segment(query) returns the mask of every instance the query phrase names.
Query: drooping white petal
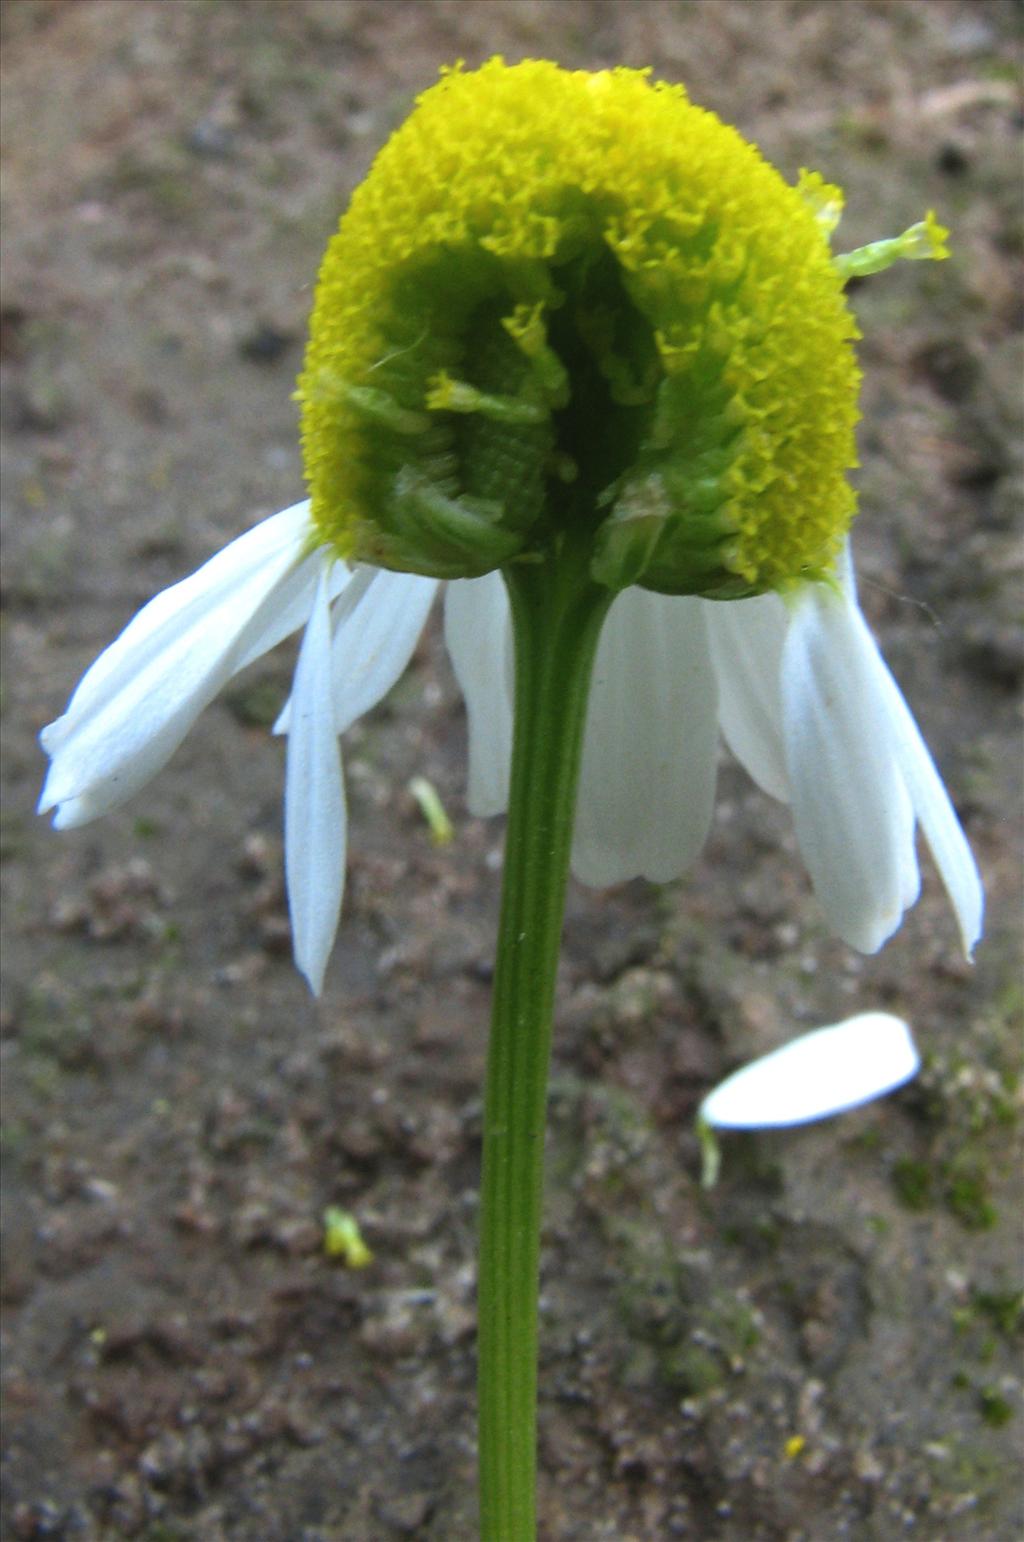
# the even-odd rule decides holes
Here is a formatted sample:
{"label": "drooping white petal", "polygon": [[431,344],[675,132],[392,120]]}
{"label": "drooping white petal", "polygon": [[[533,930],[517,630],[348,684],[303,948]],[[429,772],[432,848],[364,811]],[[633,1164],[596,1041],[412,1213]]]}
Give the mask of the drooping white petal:
{"label": "drooping white petal", "polygon": [[297,597],[309,593],[308,504],[300,504],[263,522],[217,554],[193,575],[158,595],[144,607],[83,677],[63,716],[43,730],[41,741],[52,762],[39,802],[39,812],[57,807],[55,823],[62,828],[102,814],[125,800],[163,766],[200,712],[234,673],[240,659],[253,656],[253,639],[274,635],[274,618],[282,606],[295,615]]}
{"label": "drooping white petal", "polygon": [[893,1090],[915,1076],[921,1062],[907,1024],[891,1014],[876,1012],[856,1015],[838,1024],[815,1030],[746,1065],[717,1086],[702,1102],[699,1119],[716,1128],[770,1128],[806,1123],[851,1109]]}
{"label": "drooping white petal", "polygon": [[322,571],[299,655],[293,687],[291,723],[287,743],[285,802],[285,864],[295,963],[318,995],[337,928],[343,892],[346,845],[346,813],[340,751],[334,720],[329,602],[329,573]]}
{"label": "drooping white petal", "polygon": [[[856,576],[850,541],[848,537],[839,553],[836,569],[840,590],[845,598],[848,618],[852,628],[860,633],[861,652],[865,663],[871,670],[876,662],[888,674],[876,644],[864,619],[858,603]],[[901,888],[903,910],[909,909],[916,902],[920,892],[920,871],[913,843],[903,853]],[[911,804],[915,818],[917,812],[911,796]],[[904,784],[910,797],[910,790],[904,777]],[[896,754],[897,766],[900,758]]]}
{"label": "drooping white petal", "polygon": [[[354,610],[368,590],[378,570],[369,566],[361,566],[354,570],[346,570],[347,577],[343,592],[335,603],[330,606],[331,635],[332,640],[338,629]],[[275,735],[288,734],[291,719],[292,703],[290,694],[279,713],[272,730]]]}
{"label": "drooping white petal", "polygon": [[[323,565],[323,552],[317,551],[306,558],[275,594],[275,606],[264,612],[264,627],[247,635],[246,647],[234,661],[234,672],[238,673],[261,657],[272,648],[305,625],[311,612],[313,600]],[[331,566],[329,585],[329,600],[334,601],[352,584],[354,573],[343,561],[335,561]]]}
{"label": "drooping white petal", "polygon": [[783,743],[780,680],[782,654],[788,622],[786,607],[776,594],[729,602],[703,602],[711,653],[718,685],[720,726],[729,748],[754,780],[772,797],[788,802],[790,794]]}
{"label": "drooping white petal", "polygon": [[[109,806],[105,800],[101,789],[100,795],[95,799],[88,790],[81,795],[67,799],[57,805],[52,822],[54,829],[61,830],[75,828],[90,822],[109,811]],[[143,784],[130,783],[128,792],[122,791],[121,800],[131,796]],[[46,812],[41,807],[39,812]]]}
{"label": "drooping white petal", "polygon": [[572,858],[573,871],[585,884],[604,885],[640,875],[662,883],[677,876],[694,860],[707,835],[713,811],[717,725],[715,680],[710,660],[702,604],[689,598],[666,597],[631,587],[618,596],[610,609],[598,647],[587,717]]}
{"label": "drooping white petal", "polygon": [[437,580],[413,574],[392,572],[378,569],[361,600],[335,631],[332,646],[332,670],[334,682],[335,731],[339,734],[384,697],[405,670],[420,637],[438,586]]}
{"label": "drooping white petal", "polygon": [[477,579],[452,581],[446,589],[444,619],[446,644],[467,706],[469,759],[467,801],[472,814],[481,817],[502,813],[507,808],[513,731],[513,673],[511,629],[508,600],[501,574],[495,571]]}
{"label": "drooping white petal", "polygon": [[[435,579],[367,567],[359,567],[332,612],[332,668],[336,733],[341,734],[388,693],[406,668],[422,632],[439,583]],[[275,733],[288,733],[293,707],[289,700],[274,725]]]}
{"label": "drooping white petal", "polygon": [[964,952],[970,957],[980,937],[983,923],[984,897],[980,876],[965,836],[941,778],[905,700],[858,611],[856,621],[863,634],[864,654],[876,686],[879,701],[889,716],[890,743],[915,811],[958,920]]}
{"label": "drooping white petal", "polygon": [[76,688],[62,717],[43,731],[56,743],[77,717],[109,694],[110,682],[125,674],[132,674],[163,648],[164,630],[169,624],[173,633],[189,621],[197,610],[201,616],[253,577],[274,566],[283,554],[289,558],[289,567],[303,553],[309,534],[309,504],[306,500],[263,520],[219,551],[191,575],[157,594],[136,614],[114,642],[99,655]]}
{"label": "drooping white petal", "polygon": [[783,652],[782,673],[783,728],[796,834],[818,898],[833,930],[850,945],[868,953],[876,951],[898,926],[909,897],[916,893],[917,867],[913,844],[914,817],[911,801],[893,753],[889,714],[882,704],[856,609],[824,585],[812,585],[795,604]]}

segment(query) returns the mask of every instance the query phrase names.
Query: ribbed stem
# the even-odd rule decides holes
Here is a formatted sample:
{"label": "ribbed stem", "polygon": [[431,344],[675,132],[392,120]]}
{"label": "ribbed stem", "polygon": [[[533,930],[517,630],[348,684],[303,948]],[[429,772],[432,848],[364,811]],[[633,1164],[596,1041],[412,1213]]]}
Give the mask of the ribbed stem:
{"label": "ribbed stem", "polygon": [[482,1542],[534,1542],[535,1500],[538,1268],[547,1090],[553,1005],[587,697],[594,653],[612,593],[591,581],[576,554],[565,550],[541,563],[506,569],[515,643],[515,725],[508,822],[485,1103],[479,1275],[479,1391],[481,1527]]}

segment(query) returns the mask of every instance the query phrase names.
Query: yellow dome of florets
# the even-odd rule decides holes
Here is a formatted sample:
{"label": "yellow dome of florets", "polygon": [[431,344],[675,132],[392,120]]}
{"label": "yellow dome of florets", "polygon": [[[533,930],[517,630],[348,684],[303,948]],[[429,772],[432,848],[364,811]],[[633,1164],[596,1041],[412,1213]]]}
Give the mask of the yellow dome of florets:
{"label": "yellow dome of florets", "polygon": [[446,576],[469,576],[543,549],[561,521],[590,522],[596,576],[615,587],[634,581],[662,591],[728,595],[758,592],[829,573],[856,506],[846,475],[853,463],[859,375],[851,344],[857,333],[813,198],[788,184],[739,133],[691,103],[683,89],[624,68],[589,75],[537,60],[510,66],[495,58],[474,73],[446,72],[381,151],[328,248],[319,279],[299,394],[314,525],[342,556]]}

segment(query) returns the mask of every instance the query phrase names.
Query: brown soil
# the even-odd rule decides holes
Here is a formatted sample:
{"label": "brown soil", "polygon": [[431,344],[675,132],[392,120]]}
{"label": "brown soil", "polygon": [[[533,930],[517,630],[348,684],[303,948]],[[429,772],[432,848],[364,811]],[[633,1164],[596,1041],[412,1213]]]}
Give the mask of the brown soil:
{"label": "brown soil", "polygon": [[[1010,1539],[1020,1533],[1020,1232],[1014,1185],[1018,1035],[1020,560],[1013,524],[1021,487],[1019,5],[997,0],[726,0],[590,3],[585,0],[287,0],[11,0],[4,9],[5,965],[5,1538],[220,1542],[470,1542],[474,1528],[474,1243],[483,1062],[502,830],[465,815],[463,709],[435,630],[391,699],[348,737],[352,854],[345,918],[323,1001],[314,1005],[291,966],[280,866],[281,745],[266,732],[288,685],[295,650],[284,646],[206,713],[166,772],[126,810],[62,836],[32,814],[43,765],[36,738],[96,652],[144,600],[258,518],[302,496],[292,388],[321,247],[372,154],[444,61],[544,54],[569,65],[649,64],[753,136],[789,176],[810,165],[848,189],[844,245],[895,233],[933,204],[954,231],[953,261],[892,271],[857,290],[866,377],[858,548],[865,606],[943,768],[987,878],[989,927],[973,969],[958,961],[953,923],[933,870],[900,936],[869,961],[829,940],[797,858],[789,817],[723,763],[715,830],[697,870],[679,885],[570,893],[556,1040],[543,1263],[541,1530],[546,1542]],[[874,1005],[911,1018],[928,1061],[918,1084],[877,1106],[807,1131],[729,1140],[720,1188],[702,1195],[691,1115],[706,1088],[729,1067],[806,1026]],[[322,1215],[328,1204],[353,1211],[376,1258],[358,1273],[324,1253]],[[432,779],[457,823],[455,844],[436,850],[406,786],[417,772]]]}

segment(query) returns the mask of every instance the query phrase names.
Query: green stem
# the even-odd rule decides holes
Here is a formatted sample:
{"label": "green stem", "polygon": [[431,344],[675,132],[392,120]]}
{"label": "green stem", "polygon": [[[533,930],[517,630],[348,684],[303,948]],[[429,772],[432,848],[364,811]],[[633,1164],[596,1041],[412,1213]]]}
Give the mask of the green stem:
{"label": "green stem", "polygon": [[482,1542],[531,1542],[535,1535],[535,1485],[538,1269],[547,1088],[553,1006],[587,697],[596,645],[612,594],[591,580],[575,552],[565,550],[543,562],[505,570],[515,641],[515,724],[501,918],[499,928],[485,1106],[479,1277],[479,1386],[481,1526]]}

